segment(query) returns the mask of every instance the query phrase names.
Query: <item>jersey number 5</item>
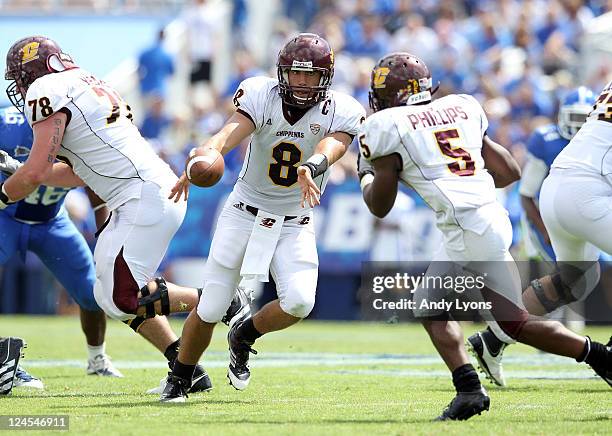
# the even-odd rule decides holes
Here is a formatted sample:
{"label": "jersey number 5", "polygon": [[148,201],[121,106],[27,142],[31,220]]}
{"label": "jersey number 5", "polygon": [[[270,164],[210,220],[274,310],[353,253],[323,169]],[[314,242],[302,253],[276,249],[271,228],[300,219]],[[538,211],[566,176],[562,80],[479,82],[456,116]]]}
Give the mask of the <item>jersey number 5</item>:
{"label": "jersey number 5", "polygon": [[301,161],[301,151],[295,144],[287,142],[281,142],[272,149],[272,157],[275,161],[275,163],[270,164],[268,174],[271,180],[277,185],[289,187],[296,183],[298,178],[297,170],[298,166],[297,164]]}
{"label": "jersey number 5", "polygon": [[449,130],[436,131],[434,134],[437,143],[442,153],[446,156],[450,157],[455,160],[447,165],[451,172],[459,176],[470,176],[475,174],[475,164],[468,152],[462,148],[458,147],[453,147],[451,142],[454,140],[459,140],[460,136],[457,129],[447,129]]}

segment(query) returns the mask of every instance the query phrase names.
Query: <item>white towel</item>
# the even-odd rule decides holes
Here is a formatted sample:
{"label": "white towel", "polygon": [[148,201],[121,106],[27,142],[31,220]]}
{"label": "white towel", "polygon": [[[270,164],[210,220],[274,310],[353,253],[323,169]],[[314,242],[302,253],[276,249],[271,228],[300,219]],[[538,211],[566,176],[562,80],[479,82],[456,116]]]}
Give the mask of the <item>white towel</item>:
{"label": "white towel", "polygon": [[273,214],[259,210],[254,223],[252,232],[249,239],[241,268],[240,275],[247,280],[256,280],[262,282],[268,282],[270,264],[276,248],[281,232],[284,221],[284,216]]}

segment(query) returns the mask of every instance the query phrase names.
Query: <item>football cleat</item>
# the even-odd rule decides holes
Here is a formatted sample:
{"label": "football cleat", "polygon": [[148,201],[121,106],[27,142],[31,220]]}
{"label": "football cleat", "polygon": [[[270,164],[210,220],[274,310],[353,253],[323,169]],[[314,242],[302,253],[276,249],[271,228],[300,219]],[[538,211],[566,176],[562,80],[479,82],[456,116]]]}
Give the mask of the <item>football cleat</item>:
{"label": "football cleat", "polygon": [[188,380],[183,379],[179,377],[175,376],[170,372],[167,377],[165,386],[159,401],[163,403],[184,403],[188,397],[187,392],[189,389],[189,384]]}
{"label": "football cleat", "polygon": [[607,351],[606,360],[606,368],[596,369],[592,367],[595,372],[598,375],[612,387],[612,336],[609,341],[605,346]]}
{"label": "football cleat", "polygon": [[42,390],[44,387],[43,382],[39,379],[33,376],[20,366],[18,366],[14,377],[14,387],[17,388],[22,387],[27,388],[38,389]]}
{"label": "football cleat", "polygon": [[482,411],[489,411],[490,399],[485,389],[481,386],[480,390],[472,392],[459,392],[451,402],[440,415],[434,421],[461,420],[466,420],[477,414],[480,415]]}
{"label": "football cleat", "polygon": [[478,364],[479,368],[491,382],[501,387],[506,386],[502,363],[503,352],[507,344],[503,343],[497,353],[493,353],[488,345],[487,347],[486,337],[481,332],[477,332],[468,338],[466,342],[466,347],[470,353],[474,356]]}
{"label": "football cleat", "polygon": [[11,337],[0,339],[0,395],[9,395],[12,391],[14,383],[15,374],[17,370],[20,358],[23,356],[23,349],[27,346],[21,338]]}
{"label": "football cleat", "polygon": [[251,344],[246,343],[238,338],[236,332],[241,323],[242,322],[234,322],[230,328],[228,335],[228,340],[230,356],[230,362],[227,375],[230,384],[237,390],[243,390],[247,388],[250,380],[250,370],[248,365],[250,353],[257,354],[257,352],[251,348]]}
{"label": "football cleat", "polygon": [[[206,371],[200,365],[196,365],[196,366],[192,380],[191,386],[186,392],[191,393],[205,392],[209,391],[213,388],[212,383]],[[167,381],[167,377],[160,380],[160,384],[156,387],[148,390],[146,394],[155,394],[159,395],[162,394],[166,386]]]}
{"label": "football cleat", "polygon": [[223,317],[221,321],[225,324],[231,327],[230,323],[231,323],[233,319],[242,321],[249,318],[251,315],[251,311],[250,304],[253,298],[252,295],[253,293],[252,289],[250,289],[238,286],[236,290],[234,297],[226,313]]}
{"label": "football cleat", "polygon": [[109,356],[105,354],[99,354],[93,359],[88,359],[87,374],[90,375],[94,375],[112,377],[122,378],[123,374],[114,367],[111,361]]}

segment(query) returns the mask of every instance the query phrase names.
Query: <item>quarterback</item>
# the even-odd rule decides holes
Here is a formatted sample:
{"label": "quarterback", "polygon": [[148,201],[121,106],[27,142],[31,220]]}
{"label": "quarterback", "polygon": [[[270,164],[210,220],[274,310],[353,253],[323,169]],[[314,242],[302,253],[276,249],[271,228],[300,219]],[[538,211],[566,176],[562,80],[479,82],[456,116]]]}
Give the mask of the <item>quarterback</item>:
{"label": "quarterback", "polygon": [[[161,402],[184,402],[194,365],[209,344],[214,327],[226,310],[242,277],[267,281],[270,272],[276,283],[278,299],[267,304],[251,318],[246,316],[233,319],[228,336],[230,359],[228,377],[233,387],[242,390],[248,386],[250,379],[248,361],[254,341],[264,334],[286,328],[308,316],[314,306],[318,271],[318,266],[312,208],[318,203],[329,174],[328,167],[343,155],[356,134],[365,115],[363,107],[350,96],[329,90],[334,70],[333,53],[327,41],[315,34],[301,34],[288,42],[279,53],[277,65],[278,79],[255,77],[244,80],[237,89],[234,98],[235,112],[222,129],[204,145],[225,154],[247,137],[252,135],[242,170],[219,218],[204,273],[205,285],[198,309],[191,312],[184,326],[179,356],[162,397]],[[172,192],[175,200],[188,193],[189,183],[184,173]]]}
{"label": "quarterback", "polygon": [[[573,333],[557,322],[530,319],[520,300],[520,283],[514,262],[508,250],[511,242],[511,225],[506,211],[496,198],[495,187],[504,187],[520,178],[520,169],[507,150],[486,136],[488,120],[480,104],[470,95],[449,95],[432,101],[432,80],[429,70],[423,61],[407,53],[393,53],[382,58],[372,72],[370,103],[375,113],[365,121],[360,139],[361,157],[359,170],[364,199],[373,215],[384,217],[393,206],[399,182],[409,185],[436,211],[438,228],[443,232],[444,243],[434,260],[427,272],[439,275],[451,272],[440,268],[472,270],[485,263],[487,277],[481,295],[493,304],[486,320],[497,336],[509,343],[517,341],[531,345],[547,352],[575,358],[579,362],[586,361],[605,379],[610,377],[612,366],[611,351],[600,344]],[[457,394],[437,420],[464,420],[489,408],[490,400],[466,354],[461,326],[445,312],[415,311],[415,315],[420,318],[432,341],[451,372]],[[428,290],[420,288],[415,291],[415,299],[431,297]]]}

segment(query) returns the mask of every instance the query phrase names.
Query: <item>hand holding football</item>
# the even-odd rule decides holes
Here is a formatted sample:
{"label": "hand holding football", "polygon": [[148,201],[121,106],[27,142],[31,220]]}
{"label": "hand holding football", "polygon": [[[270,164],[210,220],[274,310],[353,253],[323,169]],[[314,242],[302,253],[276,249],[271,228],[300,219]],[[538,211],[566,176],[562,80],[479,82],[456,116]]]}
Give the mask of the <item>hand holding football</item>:
{"label": "hand holding football", "polygon": [[200,148],[192,149],[186,162],[185,172],[190,182],[199,187],[210,187],[216,184],[221,178],[224,172],[224,161],[223,157],[216,149],[210,148]]}

